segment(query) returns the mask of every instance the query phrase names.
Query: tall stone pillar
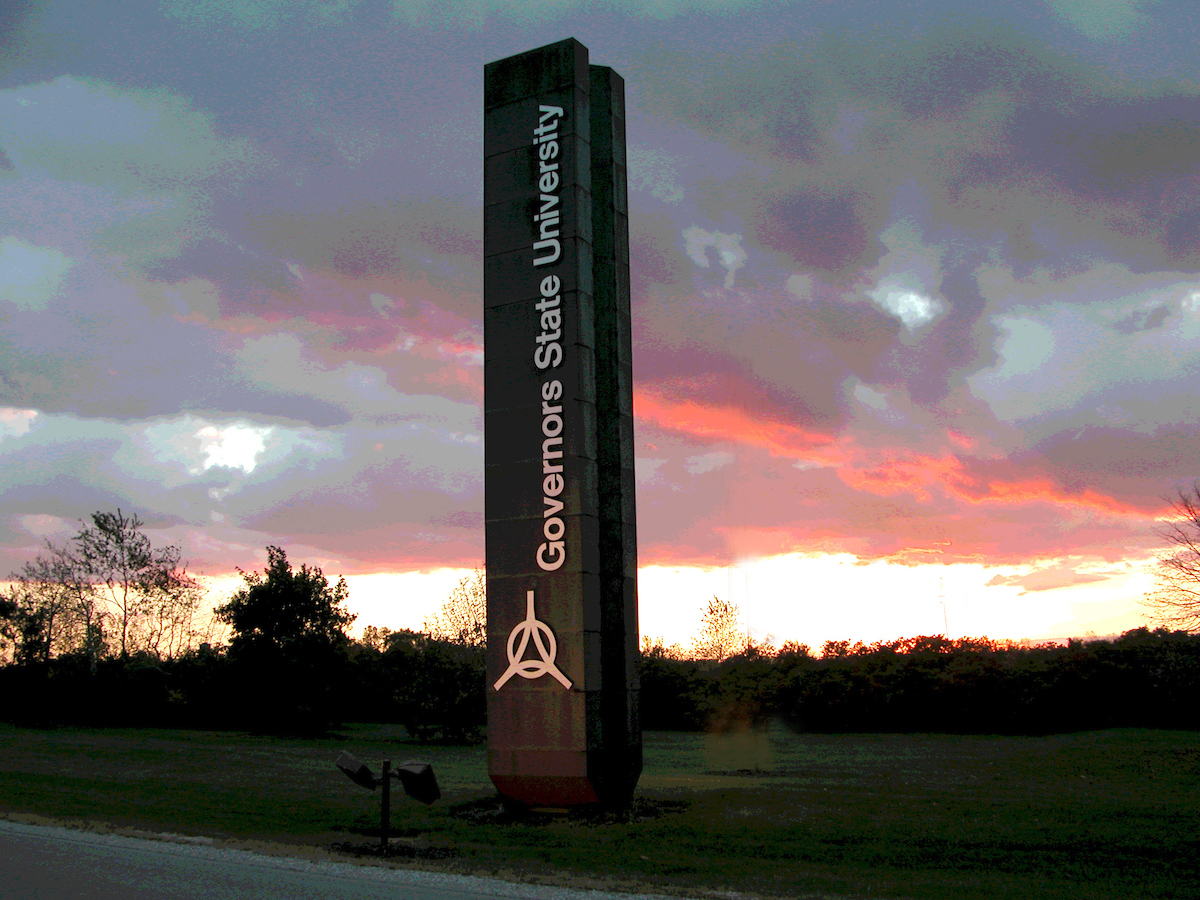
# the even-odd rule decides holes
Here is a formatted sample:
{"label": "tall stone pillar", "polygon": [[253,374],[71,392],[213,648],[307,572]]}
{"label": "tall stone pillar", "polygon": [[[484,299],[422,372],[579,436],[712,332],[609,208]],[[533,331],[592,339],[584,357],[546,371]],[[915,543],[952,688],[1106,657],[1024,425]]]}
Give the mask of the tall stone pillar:
{"label": "tall stone pillar", "polygon": [[628,239],[623,80],[609,68],[589,65],[587,48],[571,39],[489,64],[485,69],[485,219],[484,226],[485,502],[488,605],[488,695],[489,773],[501,793],[535,807],[627,803],[642,769],[637,674],[638,646]]}

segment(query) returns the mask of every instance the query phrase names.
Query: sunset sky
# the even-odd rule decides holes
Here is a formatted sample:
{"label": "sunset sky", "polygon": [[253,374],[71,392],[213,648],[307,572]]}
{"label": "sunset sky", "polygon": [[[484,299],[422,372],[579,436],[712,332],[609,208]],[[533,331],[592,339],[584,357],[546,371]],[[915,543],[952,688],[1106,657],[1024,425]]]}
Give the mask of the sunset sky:
{"label": "sunset sky", "polygon": [[1200,478],[1200,71],[1195,4],[1165,0],[1017,0],[1007,3],[484,0],[121,0],[31,0],[4,4],[0,27],[0,576],[101,509],[138,513],[156,543],[174,542],[224,601],[236,568],[261,568],[268,543],[349,580],[358,623],[417,628],[483,553],[481,226],[483,64],[573,35],[627,80],[641,632],[689,643],[710,595],[734,598],[758,640],[880,639],[934,633],[1032,639],[1122,631],[1140,625],[1167,499]]}

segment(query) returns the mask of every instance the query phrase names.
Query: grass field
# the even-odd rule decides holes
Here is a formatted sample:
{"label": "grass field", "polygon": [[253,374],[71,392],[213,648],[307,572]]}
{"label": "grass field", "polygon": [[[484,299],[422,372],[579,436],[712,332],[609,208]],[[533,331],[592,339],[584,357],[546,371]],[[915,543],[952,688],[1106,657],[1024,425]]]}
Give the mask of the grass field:
{"label": "grass field", "polygon": [[1041,898],[1200,897],[1200,733],[1122,730],[1039,737],[916,735],[798,735],[779,730],[753,737],[647,733],[644,770],[630,821],[548,817],[518,822],[504,818],[487,777],[483,748],[403,744],[399,730],[377,725],[350,726],[339,738],[283,740],[237,733],[148,730],[33,730],[0,725],[0,813],[290,845],[295,849],[368,846],[378,829],[379,795],[354,786],[332,766],[343,747],[378,770],[380,759],[422,758],[434,763],[444,800],[427,808],[397,795],[391,825],[409,865],[532,880],[553,880],[688,893],[707,889],[786,897]]}

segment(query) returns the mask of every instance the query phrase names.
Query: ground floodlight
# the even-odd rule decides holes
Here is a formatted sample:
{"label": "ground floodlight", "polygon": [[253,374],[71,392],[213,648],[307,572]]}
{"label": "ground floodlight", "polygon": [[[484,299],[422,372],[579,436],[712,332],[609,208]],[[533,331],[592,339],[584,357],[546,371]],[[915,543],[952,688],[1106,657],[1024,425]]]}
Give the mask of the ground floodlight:
{"label": "ground floodlight", "polygon": [[425,762],[409,760],[402,763],[395,767],[392,774],[400,780],[405,791],[412,798],[426,804],[431,804],[442,796],[431,765]]}
{"label": "ground floodlight", "polygon": [[378,786],[380,782],[367,766],[345,751],[342,751],[335,762],[336,766],[353,781],[360,786],[373,790]]}

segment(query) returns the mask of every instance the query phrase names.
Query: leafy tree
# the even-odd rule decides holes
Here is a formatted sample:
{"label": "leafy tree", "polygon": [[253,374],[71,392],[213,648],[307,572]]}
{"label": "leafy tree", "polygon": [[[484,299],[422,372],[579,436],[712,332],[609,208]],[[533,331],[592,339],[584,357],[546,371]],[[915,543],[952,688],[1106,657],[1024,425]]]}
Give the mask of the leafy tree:
{"label": "leafy tree", "polygon": [[1160,534],[1173,545],[1174,550],[1159,557],[1156,570],[1156,591],[1145,599],[1157,620],[1164,624],[1179,626],[1189,631],[1200,630],[1200,481],[1190,491],[1181,491],[1178,499],[1172,503],[1176,518]]}
{"label": "leafy tree", "polygon": [[669,648],[657,648],[653,646],[642,656],[639,669],[640,691],[640,716],[643,727],[649,730],[703,730],[710,717],[713,699],[717,690],[716,673],[708,664],[695,660],[669,654]]}
{"label": "leafy tree", "polygon": [[304,565],[294,572],[282,548],[268,546],[268,567],[262,572],[241,572],[245,585],[213,613],[231,627],[229,657],[241,681],[242,693],[235,699],[243,724],[271,731],[314,733],[322,731],[341,706],[339,697],[345,693],[343,682],[349,677],[349,652],[351,643],[344,630],[357,618],[344,607],[349,590],[343,577],[332,588],[320,568]]}
{"label": "leafy tree", "polygon": [[213,611],[217,618],[232,627],[230,650],[235,655],[256,651],[286,651],[299,642],[311,643],[314,639],[332,645],[348,642],[345,630],[357,618],[343,607],[348,597],[348,586],[342,577],[332,589],[320,568],[302,565],[298,572],[293,570],[283,550],[275,546],[267,546],[268,564],[263,573],[239,571],[246,585]]}
{"label": "leafy tree", "polygon": [[763,725],[767,719],[774,696],[778,689],[777,678],[779,667],[776,658],[768,649],[747,640],[739,651],[727,657],[720,665],[717,675],[717,691],[707,725],[708,730],[716,732],[745,731],[752,727]]}
{"label": "leafy tree", "polygon": [[394,634],[393,630],[386,627],[380,628],[372,625],[364,628],[362,637],[359,643],[363,646],[376,651],[382,652],[386,646],[389,635]]}
{"label": "leafy tree", "polygon": [[822,644],[821,657],[826,659],[846,657],[851,655],[851,646],[849,641],[843,640],[827,640]]}
{"label": "leafy tree", "polygon": [[432,639],[425,635],[402,631],[391,635],[384,658],[390,662],[394,677],[394,695],[399,719],[411,736],[420,741],[437,741],[449,743],[473,743],[481,737],[486,721],[486,661],[483,647],[464,642]]}
{"label": "leafy tree", "polygon": [[482,648],[486,646],[486,616],[487,612],[486,595],[486,577],[484,567],[478,566],[471,576],[462,578],[449,597],[438,614],[425,620],[422,627],[435,641],[443,641]]}
{"label": "leafy tree", "polygon": [[731,601],[723,601],[715,596],[710,600],[702,618],[700,634],[694,645],[695,656],[704,659],[723,660],[744,649],[748,642],[740,624],[740,612],[738,606]]}

